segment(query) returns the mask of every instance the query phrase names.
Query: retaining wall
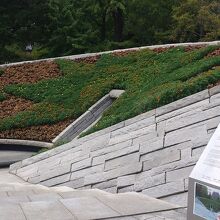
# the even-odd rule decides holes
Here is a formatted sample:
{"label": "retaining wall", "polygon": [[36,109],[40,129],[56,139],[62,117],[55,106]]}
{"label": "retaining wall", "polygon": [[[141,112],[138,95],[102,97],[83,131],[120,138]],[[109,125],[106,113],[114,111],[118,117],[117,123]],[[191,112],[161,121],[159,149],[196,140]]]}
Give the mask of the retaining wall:
{"label": "retaining wall", "polygon": [[104,111],[105,111],[111,106],[115,99],[119,98],[119,96],[123,94],[125,90],[112,90],[92,106],[83,114],[76,120],[71,124],[64,130],[55,138],[51,141],[55,144],[58,143],[65,143],[69,142],[79,135],[81,133],[89,128],[94,123],[98,121],[102,115]]}
{"label": "retaining wall", "polygon": [[174,203],[179,204],[184,207],[187,205],[188,177],[203,150],[220,121],[220,87],[218,86],[177,101],[120,123],[90,135],[83,138],[77,139],[67,144],[12,165],[9,171],[31,183],[40,183],[47,186],[64,185],[79,189],[90,188],[96,188],[115,193],[120,193],[130,191],[142,192],[148,195]]}
{"label": "retaining wall", "polygon": [[94,53],[88,53],[84,54],[74,55],[59,57],[42,59],[29,61],[17,62],[13,63],[5,64],[0,65],[0,68],[8,67],[9,66],[18,65],[26,63],[34,63],[44,61],[53,61],[57,59],[66,59],[73,60],[83,58],[91,57],[99,55],[112,53],[116,52],[129,51],[134,51],[144,49],[148,49],[165,48],[183,46],[187,46],[206,45],[219,45],[220,43],[220,41],[212,41],[210,42],[194,42],[182,43],[168,44],[158,45],[146,46],[131,48],[124,49],[120,49],[109,51],[100,52]]}

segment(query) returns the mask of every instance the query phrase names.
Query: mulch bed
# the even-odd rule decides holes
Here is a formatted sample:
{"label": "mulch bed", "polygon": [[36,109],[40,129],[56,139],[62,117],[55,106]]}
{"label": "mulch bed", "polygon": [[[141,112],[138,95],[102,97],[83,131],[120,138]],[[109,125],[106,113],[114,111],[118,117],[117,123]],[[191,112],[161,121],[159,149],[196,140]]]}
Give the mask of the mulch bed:
{"label": "mulch bed", "polygon": [[57,64],[53,62],[40,62],[38,63],[30,63],[13,66],[7,67],[4,69],[4,73],[0,76],[0,90],[5,86],[10,84],[31,83],[35,83],[41,80],[53,78],[58,77],[62,75],[59,69]]}
{"label": "mulch bed", "polygon": [[33,105],[33,103],[31,101],[17,97],[13,96],[7,96],[7,99],[1,102],[0,103],[0,118],[3,118],[11,116],[17,114],[19,112],[31,109]]}
{"label": "mulch bed", "polygon": [[[45,62],[34,63],[28,63],[4,68],[4,73],[0,77],[0,91],[4,87],[11,84],[30,83],[35,83],[41,80],[55,78],[60,76],[63,74],[59,70],[58,65],[54,62]],[[54,138],[72,122],[72,120],[67,120],[53,125],[33,126],[33,127],[18,129],[14,129],[7,131],[0,132],[0,138],[4,138],[23,139],[31,140],[46,141],[50,142]],[[6,100],[0,102],[0,119],[11,116],[23,111],[30,110],[34,104],[34,103],[29,100],[23,99],[15,96],[7,95]]]}
{"label": "mulch bed", "polygon": [[115,56],[120,57],[124,57],[129,55],[129,54],[137,52],[139,50],[128,50],[124,51],[120,51],[111,53]]}
{"label": "mulch bed", "polygon": [[5,131],[0,132],[0,138],[5,139],[3,138],[12,139],[17,139],[34,140],[39,141],[50,142],[60,133],[70,124],[74,121],[72,120],[67,120],[52,125],[48,125],[34,126],[26,128],[13,129]]}
{"label": "mulch bed", "polygon": [[80,63],[93,64],[97,62],[98,60],[99,58],[100,60],[101,55],[97,55],[95,56],[83,58],[79,58],[74,60],[76,62]]}
{"label": "mulch bed", "polygon": [[209,57],[220,56],[220,48],[218,49],[217,49],[214,51],[208,54],[207,57]]}
{"label": "mulch bed", "polygon": [[200,45],[190,45],[185,47],[185,51],[187,52],[200,49],[206,47],[206,45],[202,44]]}

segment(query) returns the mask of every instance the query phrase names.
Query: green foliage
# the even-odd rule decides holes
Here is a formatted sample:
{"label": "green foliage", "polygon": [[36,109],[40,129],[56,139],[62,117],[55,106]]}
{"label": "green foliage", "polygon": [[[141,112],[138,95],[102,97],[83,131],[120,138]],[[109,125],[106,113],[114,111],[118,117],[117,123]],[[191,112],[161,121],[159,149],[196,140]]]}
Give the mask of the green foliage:
{"label": "green foliage", "polygon": [[208,57],[205,55],[219,47],[207,47],[202,49],[188,52],[185,52],[184,48],[174,48],[159,54],[149,50],[141,50],[122,57],[115,56],[111,54],[102,55],[100,59],[94,64],[90,64],[78,63],[73,61],[61,60],[56,61],[63,73],[61,77],[54,79],[44,80],[34,84],[10,85],[4,88],[4,92],[17,96],[34,101],[36,103],[32,109],[4,119],[0,121],[0,130],[7,130],[12,128],[23,127],[42,124],[52,124],[68,118],[75,119],[85,112],[92,105],[112,89],[124,89],[127,91],[117,100],[116,100],[109,110],[105,112],[102,118],[88,133],[99,130],[147,111],[205,89],[210,84],[212,84],[220,80],[220,68],[215,66],[220,66],[220,57]]}
{"label": "green foliage", "polygon": [[212,200],[214,199],[209,199],[201,197],[199,198],[200,200],[209,211],[211,207],[212,211],[216,212],[217,214],[220,210],[220,200],[218,199]]}
{"label": "green foliage", "polygon": [[3,75],[4,71],[4,70],[0,68],[0,76]]}
{"label": "green foliage", "polygon": [[[220,39],[220,14],[219,12],[220,4],[218,0],[209,1],[209,0],[136,0],[77,0],[47,0],[43,1],[39,0],[13,0],[11,1],[1,0],[0,11],[1,15],[0,20],[1,25],[0,30],[0,63],[25,60],[37,59],[43,57],[50,57],[74,54],[140,46],[143,45],[168,43],[182,41],[193,41],[216,40]],[[30,54],[26,54],[24,51],[25,46],[30,43],[33,45],[34,51]]]}
{"label": "green foliage", "polygon": [[173,17],[175,22],[174,35],[174,40],[183,42],[186,41],[211,40],[215,40],[220,39],[220,12],[219,10],[220,6],[220,2],[216,0],[212,1],[204,0],[183,0],[180,6],[176,7],[173,12]]}
{"label": "green foliage", "polygon": [[6,98],[4,94],[0,91],[0,102],[4,100],[6,99],[4,98]]}

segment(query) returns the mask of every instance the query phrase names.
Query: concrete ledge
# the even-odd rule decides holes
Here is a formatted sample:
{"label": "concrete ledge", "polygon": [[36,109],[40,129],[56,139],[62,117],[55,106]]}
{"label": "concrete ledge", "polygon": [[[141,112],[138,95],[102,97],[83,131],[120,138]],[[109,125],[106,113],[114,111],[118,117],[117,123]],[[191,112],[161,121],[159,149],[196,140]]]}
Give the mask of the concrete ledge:
{"label": "concrete ledge", "polygon": [[30,146],[30,148],[33,147],[45,148],[49,148],[49,149],[53,147],[53,144],[52,143],[42,142],[36,141],[26,140],[10,139],[0,139],[0,148],[1,150],[1,145],[8,145],[25,146]]}
{"label": "concrete ledge", "polygon": [[86,130],[89,127],[95,122],[100,119],[101,116],[105,110],[109,107],[110,107],[114,100],[115,99],[117,98],[125,92],[124,90],[111,90],[109,94],[106,95],[97,102],[92,106],[87,111],[71,124],[56,137],[52,142],[55,144],[63,143],[72,141],[75,138],[82,132]]}
{"label": "concrete ledge", "polygon": [[30,157],[35,153],[41,149],[44,148],[49,149],[53,147],[53,144],[51,143],[40,142],[36,141],[22,140],[4,139],[0,139],[0,167],[7,167],[11,165],[12,164]]}
{"label": "concrete ledge", "polygon": [[10,66],[19,65],[27,63],[33,63],[45,61],[53,61],[57,59],[64,59],[75,60],[81,58],[86,58],[104,54],[108,54],[116,52],[131,51],[135,51],[143,49],[148,49],[165,48],[182,46],[187,47],[185,46],[209,45],[220,45],[220,41],[212,41],[210,42],[196,42],[180,43],[170,44],[158,45],[146,46],[131,48],[114,50],[110,51],[99,52],[95,53],[90,53],[84,54],[74,55],[59,57],[42,59],[30,61],[17,62],[13,63],[5,64],[0,65],[0,68],[8,67]]}

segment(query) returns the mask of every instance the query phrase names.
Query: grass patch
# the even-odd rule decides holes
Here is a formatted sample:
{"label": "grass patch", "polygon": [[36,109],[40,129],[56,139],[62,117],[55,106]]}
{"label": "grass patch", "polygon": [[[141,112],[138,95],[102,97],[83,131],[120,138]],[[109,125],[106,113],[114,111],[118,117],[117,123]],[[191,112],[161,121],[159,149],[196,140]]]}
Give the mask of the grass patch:
{"label": "grass patch", "polygon": [[4,72],[4,71],[1,67],[0,69],[0,76],[2,76]]}
{"label": "grass patch", "polygon": [[6,99],[5,94],[0,91],[0,102],[5,100]]}
{"label": "grass patch", "polygon": [[34,101],[36,103],[33,110],[20,113],[14,116],[0,120],[0,131],[16,128],[44,124],[52,124],[68,118],[77,118],[82,114],[92,105],[112,89],[125,89],[126,91],[105,113],[100,121],[92,128],[83,135],[85,135],[109,126],[155,108],[200,91],[206,88],[210,84],[214,83],[220,80],[220,67],[212,68],[220,65],[220,57],[206,57],[207,54],[219,47],[213,46],[200,49],[188,52],[185,52],[184,48],[172,48],[165,52],[159,54],[150,50],[141,50],[123,57],[118,57],[110,54],[104,55],[94,64],[86,64],[63,60],[56,60],[63,75],[57,79],[44,80],[34,84],[10,85],[4,88],[4,92],[17,96]]}

